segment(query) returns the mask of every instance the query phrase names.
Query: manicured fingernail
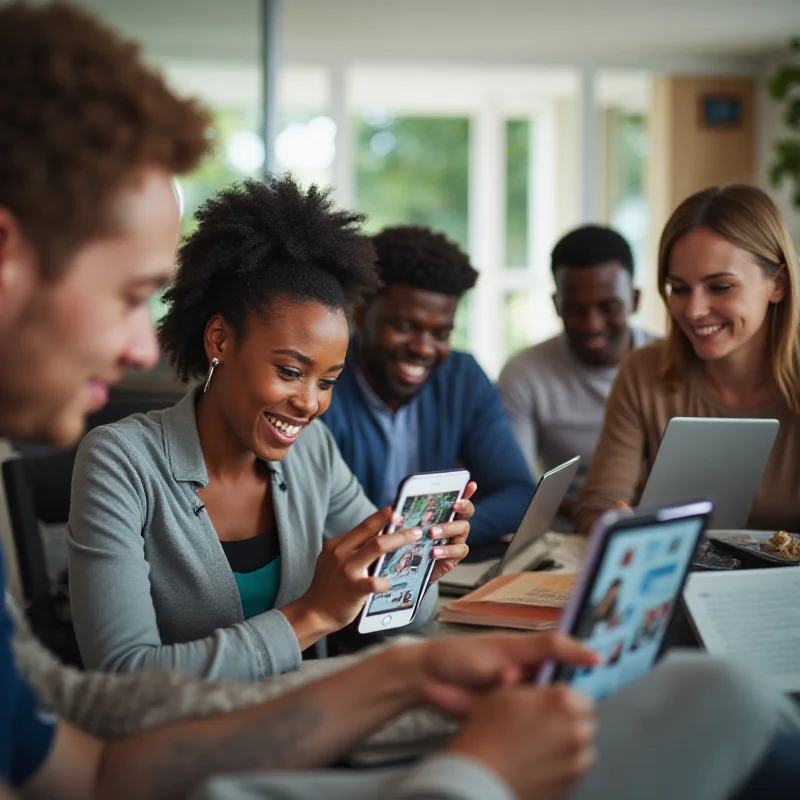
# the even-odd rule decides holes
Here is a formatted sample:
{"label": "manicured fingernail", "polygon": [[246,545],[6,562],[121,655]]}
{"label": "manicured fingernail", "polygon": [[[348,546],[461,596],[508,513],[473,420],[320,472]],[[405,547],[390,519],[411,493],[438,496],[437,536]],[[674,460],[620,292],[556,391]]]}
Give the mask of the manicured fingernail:
{"label": "manicured fingernail", "polygon": [[411,534],[412,538],[417,539],[421,538],[423,534],[423,532],[421,528],[413,528],[415,529],[411,529]]}
{"label": "manicured fingernail", "polygon": [[462,510],[466,508],[467,502],[464,500],[460,500],[455,503],[455,509],[458,510]]}
{"label": "manicured fingernail", "polygon": [[443,528],[439,526],[435,526],[430,529],[431,538],[437,538],[443,534]]}
{"label": "manicured fingernail", "polygon": [[402,515],[398,513],[393,515],[392,520],[393,525],[397,526],[401,524],[403,519]]}
{"label": "manicured fingernail", "polygon": [[438,558],[446,556],[446,551],[444,547],[434,547],[432,551],[434,558]]}

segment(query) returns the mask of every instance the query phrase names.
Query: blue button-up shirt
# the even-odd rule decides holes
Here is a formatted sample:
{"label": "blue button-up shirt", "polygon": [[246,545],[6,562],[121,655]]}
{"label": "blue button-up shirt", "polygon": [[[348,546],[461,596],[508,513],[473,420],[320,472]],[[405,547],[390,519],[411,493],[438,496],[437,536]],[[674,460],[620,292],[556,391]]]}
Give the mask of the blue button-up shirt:
{"label": "blue button-up shirt", "polygon": [[377,506],[382,507],[394,504],[399,484],[404,478],[420,471],[418,396],[394,411],[385,404],[369,385],[359,366],[356,366],[356,376],[359,386],[365,397],[370,412],[381,428],[388,442],[388,452],[385,477],[381,494]]}

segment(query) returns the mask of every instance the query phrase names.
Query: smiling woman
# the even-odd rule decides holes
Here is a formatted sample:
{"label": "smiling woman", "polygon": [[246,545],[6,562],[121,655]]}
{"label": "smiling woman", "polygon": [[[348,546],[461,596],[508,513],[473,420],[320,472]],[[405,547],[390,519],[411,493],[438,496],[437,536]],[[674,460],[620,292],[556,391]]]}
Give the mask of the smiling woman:
{"label": "smiling woman", "polygon": [[800,473],[789,466],[800,461],[800,334],[798,330],[797,262],[794,247],[777,207],[763,191],[751,186],[733,185],[722,188],[713,187],[687,198],[673,213],[663,232],[659,250],[659,286],[672,322],[667,338],[631,353],[622,364],[608,403],[603,429],[576,513],[576,527],[587,532],[598,515],[620,502],[634,504],[654,461],[666,424],[674,416],[777,418],[781,425],[752,510],[748,528],[800,531]]}
{"label": "smiling woman", "polygon": [[[420,538],[417,530],[376,537],[390,520],[391,510],[376,511],[345,464],[327,428],[313,422],[327,409],[347,352],[350,309],[359,298],[378,287],[373,247],[360,231],[361,215],[334,209],[327,195],[312,187],[305,193],[289,177],[260,183],[248,181],[220,192],[197,211],[198,227],[182,247],[175,281],[165,294],[167,311],[158,328],[162,345],[182,379],[206,378],[174,407],[94,429],[82,443],[76,464],[69,534],[73,616],[84,662],[88,667],[122,671],[160,665],[216,679],[252,680],[299,667],[302,650],[353,620],[372,591],[384,591],[385,579],[371,578],[368,570],[378,556]],[[461,519],[448,525],[444,538],[463,535],[472,506],[468,502]],[[424,621],[435,601],[435,590],[418,616]]]}

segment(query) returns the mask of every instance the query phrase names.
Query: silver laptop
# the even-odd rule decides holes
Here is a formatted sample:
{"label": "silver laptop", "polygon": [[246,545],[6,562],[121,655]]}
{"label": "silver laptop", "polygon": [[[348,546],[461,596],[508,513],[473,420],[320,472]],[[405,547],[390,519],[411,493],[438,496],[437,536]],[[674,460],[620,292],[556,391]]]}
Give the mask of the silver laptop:
{"label": "silver laptop", "polygon": [[715,506],[710,528],[725,529],[743,529],[747,527],[748,520],[779,426],[777,419],[755,419],[695,418],[673,417],[668,423],[638,507],[651,508],[685,502],[699,498],[711,500]]}
{"label": "silver laptop", "polygon": [[[493,562],[487,567],[485,562],[466,564],[461,564],[441,579],[440,585],[450,591],[469,590],[481,585],[490,579],[511,569],[510,564],[528,548],[545,535],[557,514],[559,508],[577,472],[580,456],[576,456],[568,461],[546,472],[539,481],[525,515],[502,558]],[[537,558],[523,567],[524,570],[534,569],[545,555]],[[520,570],[519,566],[515,564],[515,569]]]}

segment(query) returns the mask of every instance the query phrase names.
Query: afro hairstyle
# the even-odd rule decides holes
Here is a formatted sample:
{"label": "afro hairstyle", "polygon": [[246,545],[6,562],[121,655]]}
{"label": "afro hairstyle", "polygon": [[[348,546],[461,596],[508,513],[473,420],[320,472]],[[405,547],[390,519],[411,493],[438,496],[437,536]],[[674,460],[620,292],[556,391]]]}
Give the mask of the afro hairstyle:
{"label": "afro hairstyle", "polygon": [[378,261],[378,269],[382,285],[407,284],[419,289],[455,296],[460,296],[475,285],[479,274],[472,266],[468,257],[455,243],[442,234],[420,226],[398,226],[385,229],[372,238]]}
{"label": "afro hairstyle", "polygon": [[359,230],[365,218],[357,213],[334,208],[328,192],[313,185],[305,192],[290,176],[271,176],[264,182],[248,180],[224,189],[205,202],[196,213],[197,227],[180,248],[178,267],[173,281],[163,297],[168,310],[157,326],[162,347],[182,380],[201,376],[208,367],[204,344],[205,326],[219,312],[237,335],[242,335],[249,313],[264,317],[276,301],[291,302],[315,301],[331,309],[343,309],[348,315],[356,301],[379,288],[374,251],[368,237]]}

